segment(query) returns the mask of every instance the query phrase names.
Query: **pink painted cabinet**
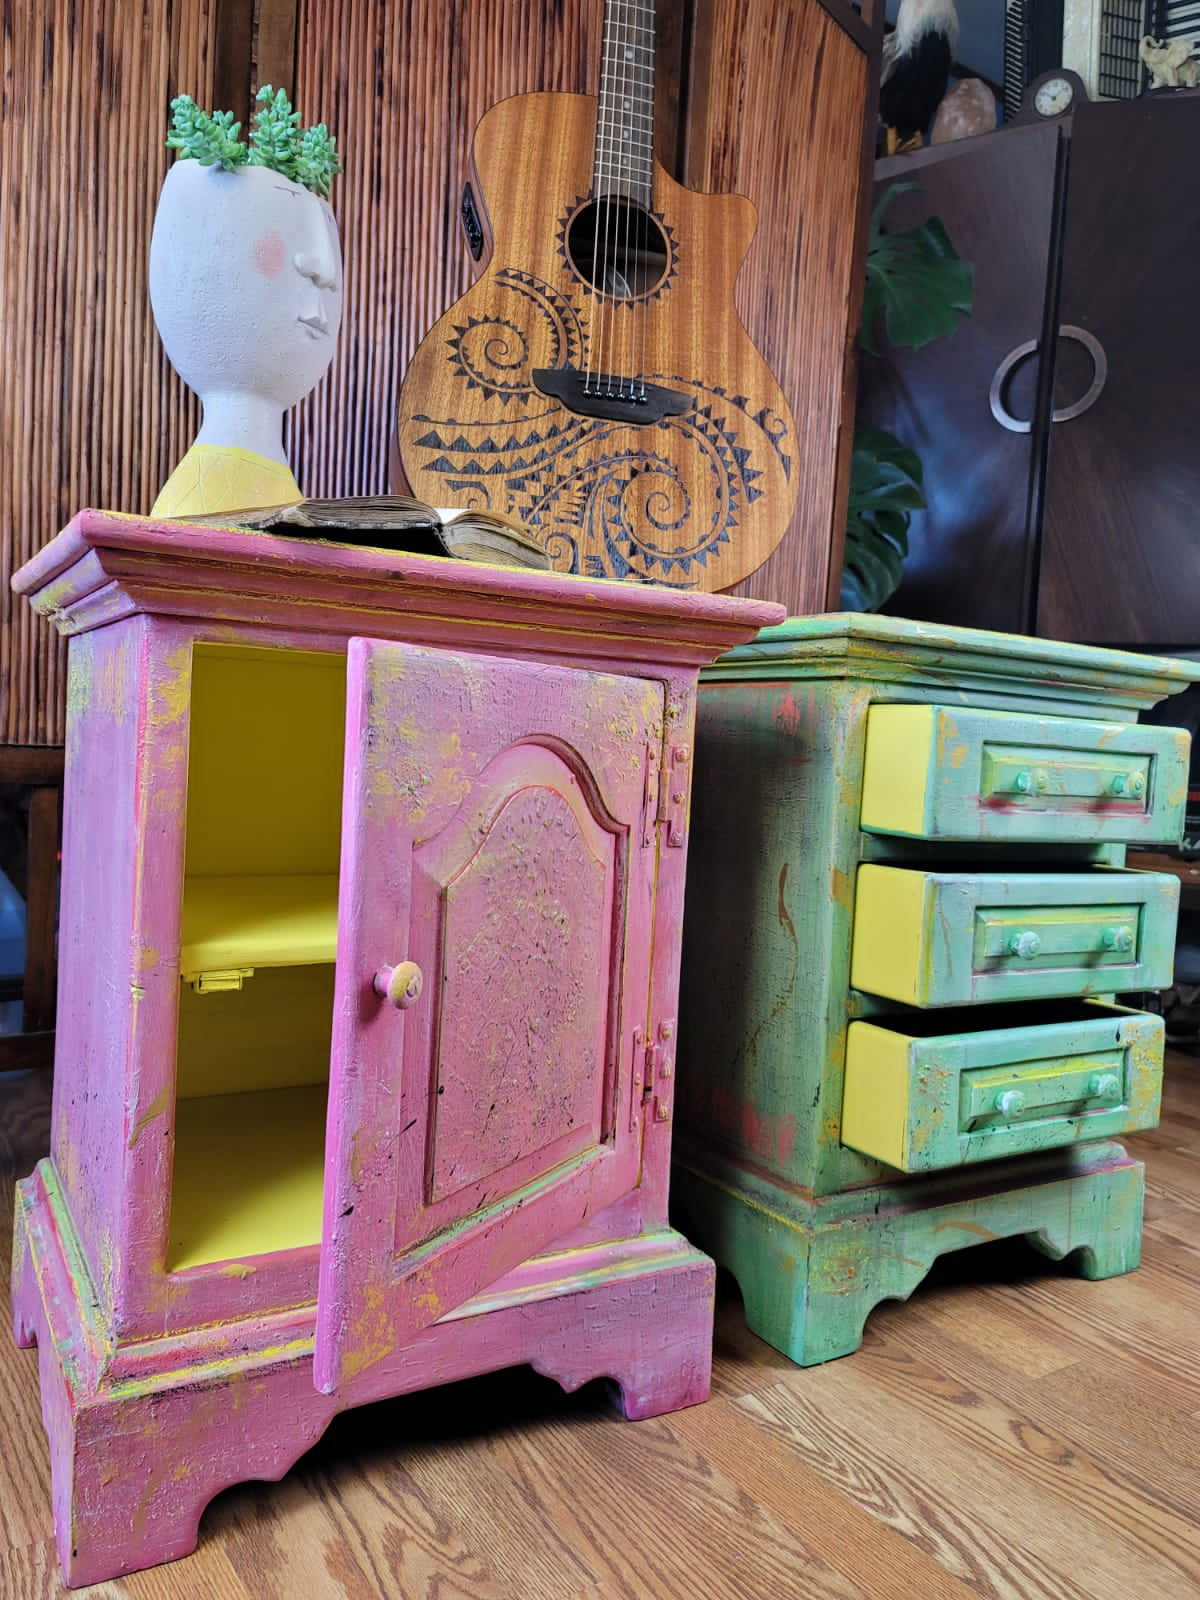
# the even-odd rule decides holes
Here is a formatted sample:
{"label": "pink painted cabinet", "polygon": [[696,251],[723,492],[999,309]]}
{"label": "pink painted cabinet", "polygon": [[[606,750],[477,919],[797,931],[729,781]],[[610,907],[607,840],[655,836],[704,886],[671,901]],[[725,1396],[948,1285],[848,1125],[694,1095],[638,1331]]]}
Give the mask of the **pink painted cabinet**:
{"label": "pink painted cabinet", "polygon": [[614,1379],[627,1415],[648,1416],[705,1398],[710,1360],[712,1265],[666,1224],[674,1039],[695,684],[699,666],[781,614],[772,606],[83,513],[13,580],[71,638],[59,1011],[51,1154],[17,1190],[14,1304],[18,1338],[38,1345],[60,1554],[69,1583],[91,1582],[187,1553],[206,1502],[229,1482],[281,1475],[341,1407],[527,1361],[571,1387],[598,1375]]}

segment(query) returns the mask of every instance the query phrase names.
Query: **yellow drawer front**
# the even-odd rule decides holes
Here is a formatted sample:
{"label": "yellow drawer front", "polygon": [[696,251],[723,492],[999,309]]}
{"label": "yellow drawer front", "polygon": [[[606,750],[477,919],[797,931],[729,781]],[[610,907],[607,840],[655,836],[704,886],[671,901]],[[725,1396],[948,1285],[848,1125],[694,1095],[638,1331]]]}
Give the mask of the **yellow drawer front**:
{"label": "yellow drawer front", "polygon": [[932,705],[875,705],[869,711],[860,825],[865,831],[927,839],[1151,844],[1177,842],[1183,829],[1190,738],[1180,729]]}
{"label": "yellow drawer front", "polygon": [[918,1007],[960,1005],[1163,988],[1171,982],[1179,887],[1174,876],[1101,868],[1075,873],[1005,873],[942,872],[869,863],[858,868],[851,965],[851,986],[867,993]]}
{"label": "yellow drawer front", "polygon": [[920,1031],[913,1024],[854,1021],[848,1031],[841,1142],[905,1172],[932,1171],[979,1160],[1029,1153],[1086,1139],[1111,1138],[1156,1124],[1161,1092],[1163,1025],[1159,1017],[1088,1001],[1062,1019],[1023,1020],[1019,1026],[977,1030],[968,1014],[966,1031]]}

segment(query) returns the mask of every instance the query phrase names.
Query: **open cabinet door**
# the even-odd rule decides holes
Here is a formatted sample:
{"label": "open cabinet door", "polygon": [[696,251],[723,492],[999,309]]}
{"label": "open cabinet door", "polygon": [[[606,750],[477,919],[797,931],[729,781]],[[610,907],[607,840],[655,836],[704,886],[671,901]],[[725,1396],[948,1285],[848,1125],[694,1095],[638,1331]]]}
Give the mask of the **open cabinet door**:
{"label": "open cabinet door", "polygon": [[642,824],[649,768],[656,770],[663,735],[664,687],[659,682],[357,639],[350,644],[338,955],[314,1379],[353,1404],[385,1360],[426,1326],[638,1185],[642,1118],[632,1112],[634,1035],[648,1020],[656,829]]}

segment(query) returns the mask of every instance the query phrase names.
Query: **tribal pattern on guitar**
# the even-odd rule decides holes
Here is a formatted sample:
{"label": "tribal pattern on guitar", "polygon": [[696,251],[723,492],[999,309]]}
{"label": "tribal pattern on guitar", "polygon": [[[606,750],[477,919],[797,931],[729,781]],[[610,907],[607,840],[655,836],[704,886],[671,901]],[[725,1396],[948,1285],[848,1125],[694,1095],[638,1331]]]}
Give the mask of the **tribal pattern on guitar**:
{"label": "tribal pattern on guitar", "polygon": [[494,508],[518,516],[541,532],[559,570],[696,587],[709,559],[735,537],[746,510],[760,497],[761,455],[772,454],[786,482],[793,476],[790,418],[682,373],[648,373],[648,378],[690,398],[686,414],[665,416],[651,426],[577,416],[545,397],[532,380],[535,368],[584,367],[588,351],[587,328],[571,298],[529,274],[505,268],[496,274],[497,287],[514,300],[514,315],[472,316],[445,341],[445,356],[463,393],[473,391],[473,415],[437,419],[415,412],[407,460],[418,465],[426,494],[437,479],[437,503]]}
{"label": "tribal pattern on guitar", "polygon": [[400,400],[396,448],[406,487],[433,504],[483,507],[517,516],[538,531],[559,570],[706,590],[729,589],[762,564],[786,533],[797,495],[796,438],[787,400],[739,321],[732,290],[755,231],[754,207],[740,195],[700,195],[678,185],[652,157],[654,6],[642,0],[607,0],[599,96],[518,95],[491,108],[477,130],[474,151],[478,193],[492,234],[490,258],[480,278],[426,336],[408,369]]}

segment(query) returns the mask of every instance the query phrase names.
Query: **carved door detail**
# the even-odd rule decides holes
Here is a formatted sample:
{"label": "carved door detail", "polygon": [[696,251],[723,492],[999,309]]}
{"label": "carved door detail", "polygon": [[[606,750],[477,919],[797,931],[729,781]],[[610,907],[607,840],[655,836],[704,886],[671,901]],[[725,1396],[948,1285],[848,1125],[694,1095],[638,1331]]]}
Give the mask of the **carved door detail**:
{"label": "carved door detail", "polygon": [[338,965],[317,1344],[317,1386],[351,1388],[421,1329],[637,1185],[641,1120],[630,1116],[632,1036],[648,1017],[655,841],[644,843],[645,751],[662,745],[663,685],[656,682],[355,639],[351,644]]}

